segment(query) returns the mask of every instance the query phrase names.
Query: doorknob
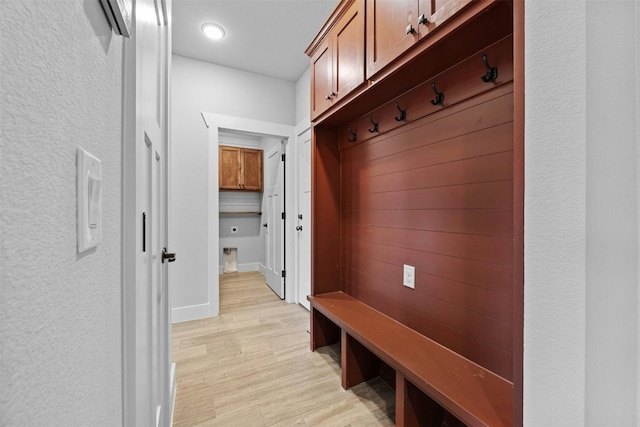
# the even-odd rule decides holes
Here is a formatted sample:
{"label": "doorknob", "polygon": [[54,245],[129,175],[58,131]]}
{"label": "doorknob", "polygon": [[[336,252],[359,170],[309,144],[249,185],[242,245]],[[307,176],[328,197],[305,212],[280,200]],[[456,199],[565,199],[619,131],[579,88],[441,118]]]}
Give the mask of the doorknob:
{"label": "doorknob", "polygon": [[296,229],[298,231],[302,231],[303,227],[301,226],[297,226]]}
{"label": "doorknob", "polygon": [[167,252],[166,246],[164,249],[163,247],[162,258],[162,263],[166,262],[164,261],[166,260],[170,263],[176,261],[176,254]]}
{"label": "doorknob", "polygon": [[269,224],[266,223],[262,224],[262,226],[266,228],[268,225]]}

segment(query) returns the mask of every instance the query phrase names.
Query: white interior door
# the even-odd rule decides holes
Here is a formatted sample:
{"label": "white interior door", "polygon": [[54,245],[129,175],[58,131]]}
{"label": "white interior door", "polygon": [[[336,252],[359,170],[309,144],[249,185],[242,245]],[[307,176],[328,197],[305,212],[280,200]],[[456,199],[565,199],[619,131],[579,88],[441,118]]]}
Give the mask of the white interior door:
{"label": "white interior door", "polygon": [[[134,226],[135,256],[135,282],[129,285],[125,279],[124,355],[125,359],[125,425],[167,426],[171,424],[173,393],[174,388],[171,373],[170,334],[171,330],[168,295],[167,266],[164,262],[163,251],[167,244],[167,181],[168,107],[170,30],[169,21],[172,0],[136,0],[135,5],[135,19],[132,45],[126,45],[128,50],[127,59],[135,61],[135,69],[127,68],[133,75],[130,90],[135,94],[133,100],[135,115],[129,119],[135,121],[135,148],[133,154],[135,158],[135,195],[126,185],[125,217],[129,211],[129,199],[135,204]],[[125,146],[125,185],[128,181],[128,150]],[[129,294],[129,286],[133,286],[133,295]],[[125,231],[124,241],[130,234]],[[125,249],[125,265],[128,253]],[[131,337],[131,328],[136,333]]]}
{"label": "white interior door", "polygon": [[309,310],[310,308],[307,298],[310,294],[311,266],[311,182],[311,131],[308,129],[298,137],[298,198],[297,235],[298,243],[297,247],[298,273],[298,302]]}
{"label": "white interior door", "polygon": [[266,282],[282,300],[285,296],[285,286],[283,274],[284,269],[284,222],[283,215],[285,211],[284,178],[283,143],[277,145],[265,154],[265,190],[264,194],[265,200],[265,218],[263,224],[266,228],[265,234],[266,246]]}

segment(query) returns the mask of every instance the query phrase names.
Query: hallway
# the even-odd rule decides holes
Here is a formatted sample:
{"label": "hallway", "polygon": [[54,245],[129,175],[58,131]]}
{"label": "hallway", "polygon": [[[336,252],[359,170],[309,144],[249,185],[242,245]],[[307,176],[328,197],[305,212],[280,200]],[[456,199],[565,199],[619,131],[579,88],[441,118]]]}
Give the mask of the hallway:
{"label": "hallway", "polygon": [[340,386],[339,348],[324,348],[314,354],[309,351],[309,313],[300,306],[281,301],[266,285],[260,272],[224,274],[220,279],[221,313],[219,317],[181,323],[173,325],[173,358],[177,366],[177,392],[174,419],[175,426],[365,426],[394,426],[394,391],[380,380],[376,379],[346,391]]}

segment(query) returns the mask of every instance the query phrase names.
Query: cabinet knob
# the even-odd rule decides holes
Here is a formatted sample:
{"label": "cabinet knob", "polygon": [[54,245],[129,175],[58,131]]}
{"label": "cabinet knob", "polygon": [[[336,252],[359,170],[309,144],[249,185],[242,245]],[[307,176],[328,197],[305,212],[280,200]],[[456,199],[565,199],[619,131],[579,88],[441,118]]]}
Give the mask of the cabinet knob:
{"label": "cabinet knob", "polygon": [[418,20],[418,24],[421,25],[425,25],[431,22],[428,19],[425,14],[421,14]]}
{"label": "cabinet knob", "polygon": [[326,96],[326,100],[331,100],[331,98],[335,97],[337,94],[335,92],[331,92],[330,94]]}
{"label": "cabinet knob", "polygon": [[412,24],[409,24],[406,28],[406,34],[412,34],[416,32]]}
{"label": "cabinet knob", "polygon": [[301,226],[297,226],[296,229],[298,231],[302,231],[303,229],[303,227]]}

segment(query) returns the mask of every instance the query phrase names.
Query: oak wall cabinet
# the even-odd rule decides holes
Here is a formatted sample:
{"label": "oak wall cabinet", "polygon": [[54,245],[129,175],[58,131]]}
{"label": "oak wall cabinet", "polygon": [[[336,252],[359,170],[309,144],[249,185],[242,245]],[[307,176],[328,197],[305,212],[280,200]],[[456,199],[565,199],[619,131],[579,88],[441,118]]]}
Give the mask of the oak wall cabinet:
{"label": "oak wall cabinet", "polygon": [[[334,66],[335,34],[359,2],[342,0],[307,50],[311,59],[312,135],[312,183],[311,350],[337,342],[341,344],[342,383],[345,389],[377,375],[396,389],[396,425],[505,426],[522,425],[524,234],[524,93],[523,2],[519,0],[364,0],[365,80],[323,104],[314,104],[320,93],[335,89],[333,71],[320,87],[319,72]],[[413,288],[404,285],[404,265],[415,267]]]}
{"label": "oak wall cabinet", "polygon": [[366,6],[367,44],[367,52],[366,77],[370,78],[421,39],[428,35],[471,2],[473,0],[367,0]]}
{"label": "oak wall cabinet", "polygon": [[219,189],[225,191],[263,191],[263,150],[220,145],[219,150]]}
{"label": "oak wall cabinet", "polygon": [[331,27],[323,39],[308,52],[311,56],[311,116],[315,118],[364,82],[364,54],[365,50],[364,39],[364,0],[354,0],[345,9],[340,9],[340,14],[334,17],[335,20],[330,23]]}

